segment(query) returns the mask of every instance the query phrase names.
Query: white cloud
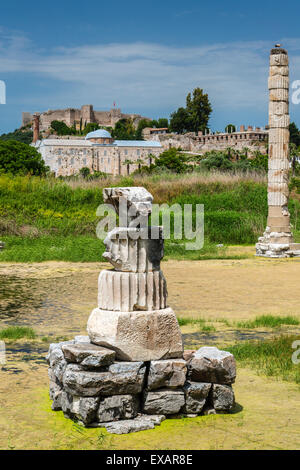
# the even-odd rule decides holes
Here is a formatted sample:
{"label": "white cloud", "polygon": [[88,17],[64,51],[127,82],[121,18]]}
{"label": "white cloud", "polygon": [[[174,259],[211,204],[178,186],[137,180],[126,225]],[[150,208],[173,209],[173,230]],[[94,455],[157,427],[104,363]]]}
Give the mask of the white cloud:
{"label": "white cloud", "polygon": [[[71,48],[62,47],[52,50],[41,50],[21,33],[9,33],[0,29],[0,74],[7,73],[30,74],[45,83],[45,89],[49,88],[49,96],[44,96],[43,102],[49,100],[49,105],[56,104],[73,106],[90,102],[98,106],[109,107],[115,99],[122,108],[149,110],[150,113],[156,109],[170,110],[184,104],[186,93],[199,86],[208,93],[215,110],[220,109],[241,110],[245,108],[266,111],[267,101],[268,52],[271,44],[266,41],[223,43],[189,47],[174,47],[151,43],[107,44],[87,45]],[[294,78],[300,79],[300,39],[284,39],[283,44],[290,49]],[[54,87],[59,83],[59,93]]]}

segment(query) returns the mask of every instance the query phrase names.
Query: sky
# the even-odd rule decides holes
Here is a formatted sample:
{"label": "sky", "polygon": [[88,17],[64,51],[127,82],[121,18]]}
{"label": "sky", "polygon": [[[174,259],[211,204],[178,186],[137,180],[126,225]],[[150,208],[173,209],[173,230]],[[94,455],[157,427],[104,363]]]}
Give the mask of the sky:
{"label": "sky", "polygon": [[[300,33],[299,29],[300,5],[299,0],[229,1],[214,1],[136,0],[106,2],[100,1],[54,0],[50,2],[15,0],[0,7],[0,81],[6,84],[6,104],[0,104],[0,134],[20,128],[22,111],[36,112],[93,104],[96,110],[110,109],[114,103],[126,113],[138,113],[150,118],[167,117],[180,106],[185,106],[185,96],[196,87],[202,88],[209,96],[213,109],[209,124],[213,131],[222,131],[228,123],[261,126],[266,125],[268,120],[268,96],[267,83],[269,50],[278,42],[289,51],[291,81],[300,80]],[[300,126],[300,104],[290,104],[291,119]]]}

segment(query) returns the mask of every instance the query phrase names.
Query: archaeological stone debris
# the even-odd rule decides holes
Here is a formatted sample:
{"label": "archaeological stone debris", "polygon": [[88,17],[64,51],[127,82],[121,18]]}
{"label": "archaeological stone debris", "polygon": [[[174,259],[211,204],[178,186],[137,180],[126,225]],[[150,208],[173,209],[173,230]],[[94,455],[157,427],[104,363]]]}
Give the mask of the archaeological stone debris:
{"label": "archaeological stone debris", "polygon": [[66,416],[88,427],[105,427],[108,432],[119,434],[151,429],[170,416],[182,416],[195,417],[201,414],[226,413],[234,407],[235,399],[232,387],[236,376],[236,367],[233,355],[213,347],[203,347],[196,351],[183,351],[182,337],[175,313],[168,304],[166,280],[159,266],[164,253],[163,228],[137,225],[137,220],[147,222],[152,209],[153,196],[145,188],[108,188],[103,190],[105,203],[112,205],[119,216],[120,226],[109,232],[105,240],[106,250],[103,257],[112,264],[113,269],[104,270],[100,273],[98,285],[99,290],[98,307],[91,313],[87,326],[88,336],[78,336],[73,340],[50,345],[47,361],[49,365],[50,395],[53,411],[62,410]]}
{"label": "archaeological stone debris", "polygon": [[275,258],[282,257],[300,256],[300,244],[294,243],[290,222],[290,215],[288,210],[289,190],[289,126],[290,122],[289,111],[289,64],[287,51],[277,45],[271,50],[270,57],[270,63],[268,87],[269,89],[269,138],[268,183],[268,218],[266,230],[256,245],[256,254],[259,256],[271,257]]}

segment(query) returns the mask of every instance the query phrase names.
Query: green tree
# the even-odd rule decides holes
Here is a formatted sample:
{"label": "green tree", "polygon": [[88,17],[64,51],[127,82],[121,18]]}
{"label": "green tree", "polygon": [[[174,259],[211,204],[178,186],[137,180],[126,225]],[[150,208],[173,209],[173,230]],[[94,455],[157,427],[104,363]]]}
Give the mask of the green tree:
{"label": "green tree", "polygon": [[258,151],[255,151],[254,154],[254,159],[253,157],[250,161],[251,165],[252,168],[260,170],[268,171],[268,155],[264,154],[262,154]]}
{"label": "green tree", "polygon": [[190,92],[187,96],[186,101],[186,109],[190,117],[190,124],[191,126],[190,131],[197,132],[200,130],[204,132],[207,126],[212,109],[209,99],[207,94],[203,93],[203,89],[195,88],[192,96]]}
{"label": "green tree", "polygon": [[155,159],[155,163],[154,167],[157,168],[166,169],[178,173],[183,173],[191,169],[189,165],[186,164],[187,158],[182,154],[175,148],[170,149],[165,151],[161,153],[159,157]]}
{"label": "green tree", "polygon": [[299,130],[297,126],[294,122],[291,122],[289,127],[290,135],[290,143],[292,143],[296,145],[298,148],[300,145],[300,134]]}
{"label": "green tree", "polygon": [[200,161],[200,166],[201,166],[209,170],[215,169],[224,170],[228,170],[233,169],[234,165],[231,159],[230,153],[226,152],[218,151],[213,151],[215,150],[208,152],[206,152],[204,156],[205,158]]}
{"label": "green tree", "polygon": [[138,167],[138,172],[142,171],[141,170],[142,164],[143,166],[145,162],[144,161],[142,158],[138,158],[135,162],[136,165],[137,163]]}
{"label": "green tree", "polygon": [[297,163],[300,153],[300,147],[297,147],[295,143],[290,143],[289,148],[290,149],[289,156],[291,162],[292,170],[292,175],[294,176],[296,171]]}
{"label": "green tree", "polygon": [[169,126],[169,122],[167,118],[160,118],[157,120],[153,120],[151,123],[151,127],[156,128],[168,128]]}
{"label": "green tree", "polygon": [[27,144],[11,140],[6,141],[0,141],[0,171],[13,174],[13,175],[22,174],[45,175],[48,170],[41,156],[35,148]]}
{"label": "green tree", "polygon": [[225,128],[225,132],[227,133],[231,133],[236,132],[236,127],[232,124],[228,124]]}
{"label": "green tree", "polygon": [[141,140],[143,139],[143,135],[142,133],[144,129],[148,127],[152,127],[152,122],[147,119],[142,119],[139,123],[137,128],[135,137],[137,140]]}
{"label": "green tree", "polygon": [[9,140],[13,140],[24,143],[29,144],[32,142],[33,138],[33,132],[26,127],[26,128],[17,129],[13,132],[5,134],[0,135],[0,140],[6,141]]}
{"label": "green tree", "polygon": [[86,179],[90,174],[90,169],[87,167],[82,167],[80,170],[80,175],[84,178]]}
{"label": "green tree", "polygon": [[116,124],[114,129],[113,130],[112,135],[115,139],[124,140],[134,140],[136,135],[136,132],[132,119],[120,119]]}
{"label": "green tree", "polygon": [[177,133],[181,134],[190,131],[191,127],[191,121],[190,116],[186,109],[182,107],[181,106],[178,110],[171,114],[170,123],[170,130]]}
{"label": "green tree", "polygon": [[186,100],[186,108],[180,107],[178,110],[171,114],[170,125],[171,131],[179,133],[192,132],[197,132],[200,130],[204,133],[207,127],[212,108],[207,94],[204,94],[202,89],[198,88],[194,88],[193,93],[188,93]]}
{"label": "green tree", "polygon": [[62,121],[55,120],[51,122],[51,129],[55,131],[57,135],[61,136],[68,135],[73,135],[74,133],[74,129],[69,127]]}
{"label": "green tree", "polygon": [[96,131],[96,130],[100,129],[100,125],[99,127],[98,123],[88,123],[82,132],[83,132],[83,135],[87,135],[90,132]]}
{"label": "green tree", "polygon": [[131,159],[126,159],[123,163],[123,165],[126,165],[127,169],[127,175],[131,174],[130,173],[130,165],[134,164],[134,161],[130,160]]}

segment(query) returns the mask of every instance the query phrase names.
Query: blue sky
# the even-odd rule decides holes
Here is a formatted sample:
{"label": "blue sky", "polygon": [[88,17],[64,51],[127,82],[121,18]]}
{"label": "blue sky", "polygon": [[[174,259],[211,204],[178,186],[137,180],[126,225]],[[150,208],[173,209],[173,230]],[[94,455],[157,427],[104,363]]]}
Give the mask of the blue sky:
{"label": "blue sky", "polygon": [[[0,106],[0,134],[20,127],[22,111],[37,111],[93,104],[96,109],[110,109],[114,101],[125,112],[135,112],[150,117],[169,117],[170,113],[184,104],[187,93],[198,85],[208,93],[213,106],[210,123],[212,130],[223,130],[227,123],[263,126],[267,123],[267,82],[269,49],[277,42],[281,42],[289,51],[291,67],[291,80],[300,80],[300,35],[299,31],[300,1],[276,1],[198,1],[158,0],[144,2],[135,0],[106,2],[99,1],[55,0],[49,2],[15,0],[0,7],[0,79],[5,81],[7,89],[7,104]],[[300,105],[290,104],[291,117],[300,127]]]}

